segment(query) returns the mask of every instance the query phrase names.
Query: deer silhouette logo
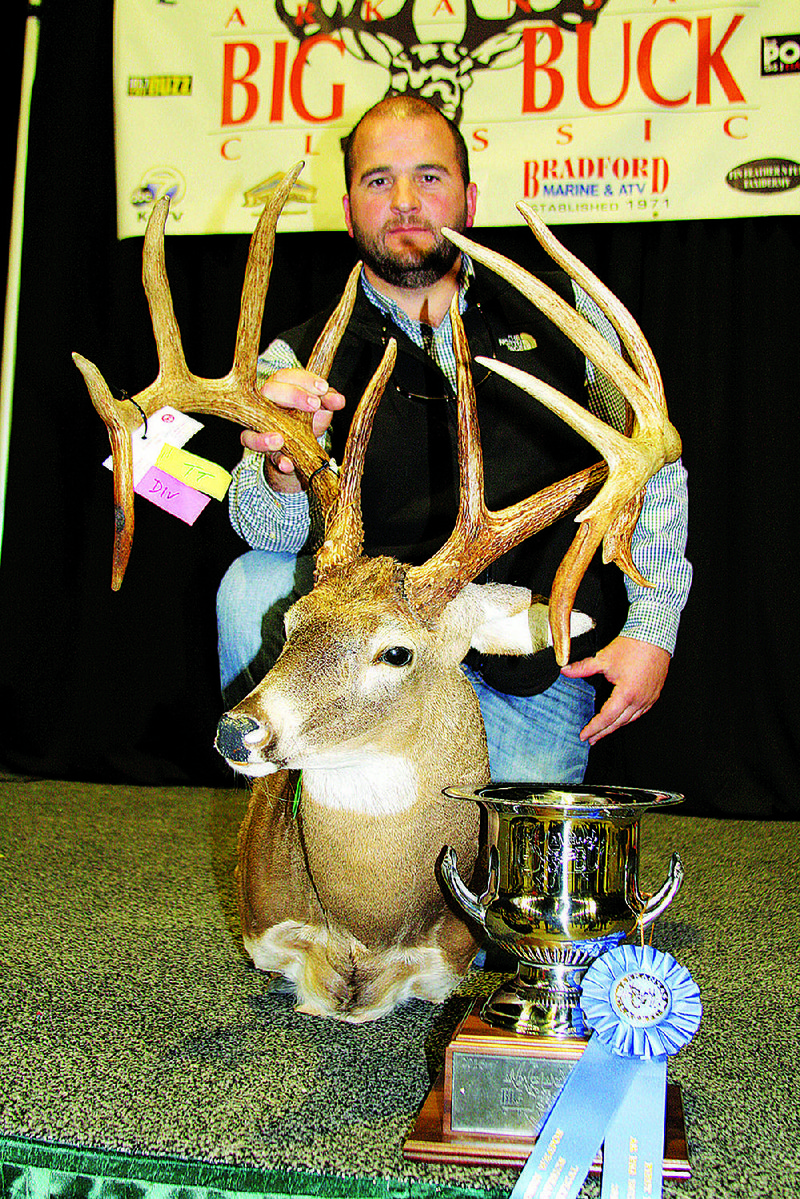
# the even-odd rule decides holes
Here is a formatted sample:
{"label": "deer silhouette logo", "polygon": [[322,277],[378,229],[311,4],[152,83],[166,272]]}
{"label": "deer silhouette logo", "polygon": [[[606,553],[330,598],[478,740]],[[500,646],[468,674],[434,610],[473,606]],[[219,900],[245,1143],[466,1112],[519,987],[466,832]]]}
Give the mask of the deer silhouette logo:
{"label": "deer silhouette logo", "polygon": [[[382,66],[389,75],[386,96],[409,93],[420,96],[437,106],[457,125],[462,119],[464,94],[471,86],[475,72],[486,69],[516,66],[523,58],[523,30],[533,22],[548,21],[573,33],[580,23],[594,24],[608,0],[506,0],[506,11],[496,18],[479,15],[473,0],[466,0],[464,27],[459,40],[427,40],[419,33],[415,19],[415,0],[404,0],[397,11],[382,13],[383,0],[276,0],[276,11],[280,20],[300,43],[318,35],[339,35],[346,50],[357,58]],[[440,7],[449,14],[456,14],[451,0],[440,0]]]}

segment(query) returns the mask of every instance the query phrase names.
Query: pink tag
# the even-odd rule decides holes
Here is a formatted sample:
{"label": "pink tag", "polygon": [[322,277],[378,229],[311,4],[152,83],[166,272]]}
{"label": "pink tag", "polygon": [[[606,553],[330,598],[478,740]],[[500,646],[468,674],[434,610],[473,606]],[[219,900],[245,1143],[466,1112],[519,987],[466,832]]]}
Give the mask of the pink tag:
{"label": "pink tag", "polygon": [[135,487],[136,493],[151,501],[159,507],[191,526],[209,502],[211,498],[187,486],[154,465],[145,474]]}

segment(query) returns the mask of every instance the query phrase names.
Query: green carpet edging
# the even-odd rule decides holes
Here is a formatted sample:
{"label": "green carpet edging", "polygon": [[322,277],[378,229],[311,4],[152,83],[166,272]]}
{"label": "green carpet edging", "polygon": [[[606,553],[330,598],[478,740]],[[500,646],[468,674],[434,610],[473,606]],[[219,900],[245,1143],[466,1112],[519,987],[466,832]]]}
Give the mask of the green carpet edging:
{"label": "green carpet edging", "polygon": [[[141,1194],[152,1187],[198,1191],[202,1193],[269,1196],[291,1196],[297,1199],[405,1199],[498,1199],[508,1193],[504,1189],[456,1186],[390,1178],[368,1178],[331,1174],[319,1175],[301,1171],[257,1170],[196,1161],[128,1155],[3,1137],[0,1141],[0,1166],[3,1172],[2,1199],[19,1199],[18,1172],[37,1171],[57,1177],[58,1186],[46,1188],[46,1195],[86,1194],[86,1187],[65,1186],[67,1178],[99,1182],[142,1184],[136,1191]],[[34,1186],[25,1186],[25,1195],[45,1199],[34,1179]]]}

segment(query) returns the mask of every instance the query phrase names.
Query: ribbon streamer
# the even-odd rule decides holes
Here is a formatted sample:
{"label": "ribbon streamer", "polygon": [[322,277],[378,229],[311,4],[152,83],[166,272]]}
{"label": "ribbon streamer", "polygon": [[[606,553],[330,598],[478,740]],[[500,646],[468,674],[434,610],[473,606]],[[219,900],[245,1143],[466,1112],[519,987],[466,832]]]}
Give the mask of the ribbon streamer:
{"label": "ribbon streamer", "polygon": [[658,1199],[662,1191],[663,1142],[668,1056],[682,1048],[696,1032],[702,1012],[698,988],[687,971],[670,956],[647,946],[623,945],[609,951],[595,961],[583,978],[581,1006],[587,1023],[594,1031],[584,1052],[569,1075],[511,1195],[511,1199],[575,1199],[600,1145],[605,1141],[602,1199]]}
{"label": "ribbon streamer", "polygon": [[604,1142],[601,1199],[654,1199],[662,1194],[662,1184],[667,1075],[667,1057],[641,1061],[626,1095],[607,1128]]}

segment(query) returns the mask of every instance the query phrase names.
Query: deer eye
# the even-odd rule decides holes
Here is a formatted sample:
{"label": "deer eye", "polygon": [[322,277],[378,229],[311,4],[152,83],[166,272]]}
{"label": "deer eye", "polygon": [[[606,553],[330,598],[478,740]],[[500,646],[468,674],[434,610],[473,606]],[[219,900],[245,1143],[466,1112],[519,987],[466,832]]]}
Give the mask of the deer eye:
{"label": "deer eye", "polygon": [[394,667],[402,667],[408,665],[413,659],[413,652],[408,647],[397,645],[388,648],[379,655],[378,661],[383,662]]}

